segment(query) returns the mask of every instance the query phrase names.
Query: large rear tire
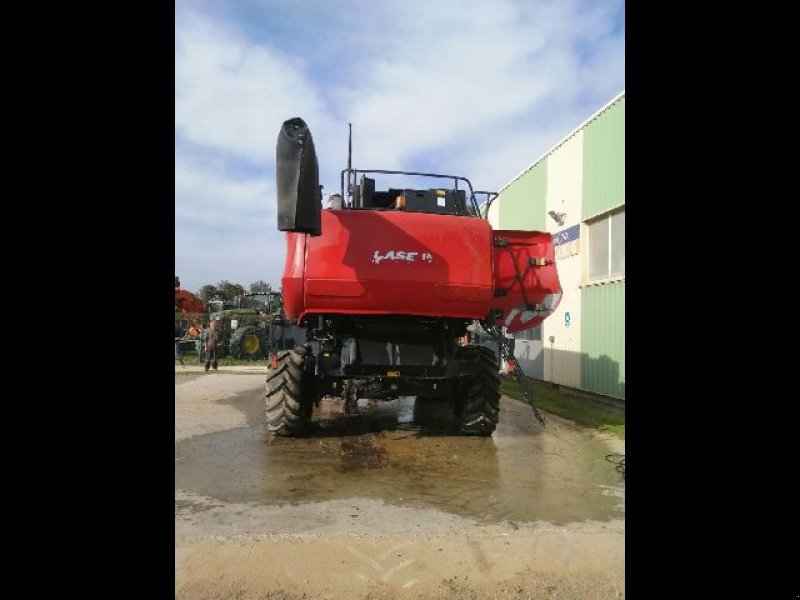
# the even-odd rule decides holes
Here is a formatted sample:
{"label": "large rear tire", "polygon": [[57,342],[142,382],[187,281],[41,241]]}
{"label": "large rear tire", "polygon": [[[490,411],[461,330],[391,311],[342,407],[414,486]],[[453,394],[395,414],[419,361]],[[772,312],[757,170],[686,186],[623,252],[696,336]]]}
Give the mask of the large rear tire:
{"label": "large rear tire", "polygon": [[298,346],[294,350],[278,352],[278,369],[269,371],[266,382],[266,392],[265,397],[267,426],[270,434],[284,436],[300,436],[307,431],[314,405],[312,392],[313,377],[306,365],[307,358],[311,356],[311,349],[307,346]]}
{"label": "large rear tire", "polygon": [[481,346],[465,346],[458,349],[457,358],[461,360],[467,360],[473,363],[475,374],[464,379],[458,388],[455,405],[456,428],[463,435],[490,436],[494,431],[499,420],[500,380],[498,372],[498,361],[493,351]]}

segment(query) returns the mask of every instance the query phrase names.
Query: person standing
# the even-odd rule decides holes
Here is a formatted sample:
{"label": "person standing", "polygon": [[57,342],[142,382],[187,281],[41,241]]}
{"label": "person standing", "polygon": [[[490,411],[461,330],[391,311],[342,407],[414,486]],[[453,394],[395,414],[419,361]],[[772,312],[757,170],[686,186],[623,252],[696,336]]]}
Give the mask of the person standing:
{"label": "person standing", "polygon": [[181,365],[185,368],[185,364],[182,358],[180,343],[183,336],[183,332],[179,325],[176,322],[175,329],[175,359],[179,361]]}
{"label": "person standing", "polygon": [[215,371],[218,369],[218,352],[221,345],[221,336],[218,328],[218,324],[217,320],[211,320],[210,324],[205,337],[205,348],[206,356],[205,371],[208,372],[211,365]]}

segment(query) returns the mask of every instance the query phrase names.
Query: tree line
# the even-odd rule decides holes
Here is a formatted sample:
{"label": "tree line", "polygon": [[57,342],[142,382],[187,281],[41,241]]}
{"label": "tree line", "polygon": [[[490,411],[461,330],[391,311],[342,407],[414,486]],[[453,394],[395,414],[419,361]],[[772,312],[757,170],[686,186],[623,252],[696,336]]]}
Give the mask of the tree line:
{"label": "tree line", "polygon": [[201,301],[206,302],[213,299],[228,300],[233,300],[238,296],[247,293],[267,293],[271,291],[271,285],[263,280],[259,280],[251,283],[247,291],[242,285],[225,280],[223,280],[215,284],[208,284],[204,285],[198,290],[196,294]]}

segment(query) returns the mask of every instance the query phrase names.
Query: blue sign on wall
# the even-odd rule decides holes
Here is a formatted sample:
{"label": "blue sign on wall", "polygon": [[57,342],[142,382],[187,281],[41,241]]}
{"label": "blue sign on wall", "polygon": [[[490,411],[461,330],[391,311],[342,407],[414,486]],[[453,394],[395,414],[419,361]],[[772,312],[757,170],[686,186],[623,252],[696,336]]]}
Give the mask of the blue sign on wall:
{"label": "blue sign on wall", "polygon": [[578,224],[569,228],[553,234],[553,241],[556,246],[579,239],[580,235],[580,225]]}
{"label": "blue sign on wall", "polygon": [[578,224],[556,233],[552,235],[555,247],[555,256],[556,260],[561,260],[579,254],[580,250],[580,225]]}

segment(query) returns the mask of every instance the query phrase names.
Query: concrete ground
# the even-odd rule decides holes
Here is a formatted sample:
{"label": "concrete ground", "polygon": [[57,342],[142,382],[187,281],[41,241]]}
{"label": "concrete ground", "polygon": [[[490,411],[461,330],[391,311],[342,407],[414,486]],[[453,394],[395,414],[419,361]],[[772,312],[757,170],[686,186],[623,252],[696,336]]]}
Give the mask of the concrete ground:
{"label": "concrete ground", "polygon": [[448,413],[435,407],[416,407],[412,397],[385,403],[360,402],[358,415],[342,415],[340,404],[325,400],[315,412],[312,436],[295,439],[269,437],[263,423],[264,376],[252,373],[265,367],[226,367],[209,374],[177,366],[175,394],[176,436],[175,515],[176,598],[262,599],[505,598],[616,598],[624,596],[624,481],[605,455],[624,451],[624,442],[582,429],[551,415],[542,431],[528,406],[503,396],[499,427],[491,439],[448,435]]}
{"label": "concrete ground", "polygon": [[[242,365],[220,366],[216,372],[218,374],[243,373],[266,373],[264,365],[255,364],[251,366]],[[190,365],[182,366],[176,363],[175,374],[176,372],[176,384],[181,381],[180,377],[184,375],[195,373],[204,373],[204,366],[200,365]],[[209,369],[209,374],[214,374],[213,369]]]}

